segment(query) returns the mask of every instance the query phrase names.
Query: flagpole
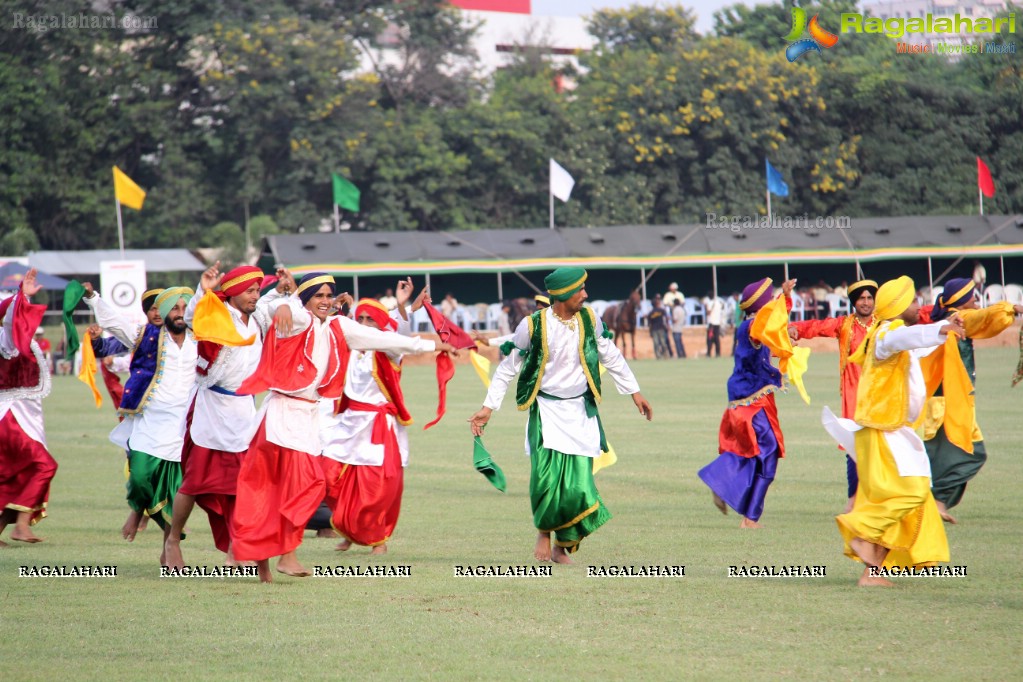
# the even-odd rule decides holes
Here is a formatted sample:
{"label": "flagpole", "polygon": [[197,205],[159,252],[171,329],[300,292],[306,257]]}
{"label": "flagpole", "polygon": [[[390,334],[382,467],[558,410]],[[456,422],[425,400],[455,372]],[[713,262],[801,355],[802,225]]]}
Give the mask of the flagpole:
{"label": "flagpole", "polygon": [[773,228],[773,218],[772,214],[770,194],[771,193],[769,188],[766,193],[767,208],[767,212],[769,219],[769,225]]}
{"label": "flagpole", "polygon": [[554,197],[553,192],[549,192],[549,228],[553,230],[555,226],[554,223]]}
{"label": "flagpole", "polygon": [[335,233],[340,233],[340,212],[338,204],[334,203],[334,213]]}
{"label": "flagpole", "polygon": [[118,227],[119,247],[121,260],[125,260],[125,254],[121,208],[121,205],[115,194],[115,201]]}
{"label": "flagpole", "polygon": [[979,181],[978,184],[979,207],[980,215],[982,216],[984,215],[983,206],[983,191],[981,187]]}

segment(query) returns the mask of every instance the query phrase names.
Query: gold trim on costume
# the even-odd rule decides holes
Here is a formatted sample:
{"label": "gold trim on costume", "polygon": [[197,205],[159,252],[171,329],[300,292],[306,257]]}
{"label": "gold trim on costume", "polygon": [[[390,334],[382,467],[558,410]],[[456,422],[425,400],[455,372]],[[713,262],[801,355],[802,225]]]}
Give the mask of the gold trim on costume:
{"label": "gold trim on costume", "polygon": [[[549,308],[540,312],[541,348],[541,356],[536,379],[532,393],[524,404],[518,406],[518,411],[524,411],[528,409],[536,399],[539,392],[547,361],[549,357],[546,317],[546,310],[550,310],[553,316],[553,309]],[[531,315],[526,318],[530,342],[533,337],[533,316]]]}
{"label": "gold trim on costume", "polygon": [[584,518],[597,511],[600,506],[600,502],[598,501],[589,508],[575,517],[570,521],[557,527],[549,529],[539,529],[543,532],[553,532],[568,528],[578,523]]}
{"label": "gold trim on costume", "polygon": [[588,273],[584,273],[582,277],[571,285],[551,290],[550,288],[547,291],[549,295],[556,296],[569,292],[583,284],[586,280],[588,276]]}
{"label": "gold trim on costume", "polygon": [[[582,369],[595,399],[595,402],[599,404],[601,400],[600,392],[597,388],[591,374],[585,358],[584,347],[584,329],[580,318],[579,326],[580,330],[579,354]],[[584,307],[584,311],[588,311],[590,315],[594,335],[596,338],[596,315],[592,308]],[[599,366],[599,356],[598,358],[598,368]]]}
{"label": "gold trim on costume", "polygon": [[767,290],[767,288],[773,285],[773,281],[769,276],[765,281],[749,299],[740,302],[739,308],[746,311],[754,302],[758,300],[763,293]]}
{"label": "gold trim on costume", "polygon": [[295,294],[298,295],[315,285],[328,284],[336,284],[336,283],[332,275],[324,275],[310,279],[297,287]]}
{"label": "gold trim on costume", "polygon": [[236,285],[249,280],[263,279],[264,275],[261,271],[253,271],[251,272],[245,273],[229,280],[221,283],[220,288],[222,292],[226,292],[226,290]]}

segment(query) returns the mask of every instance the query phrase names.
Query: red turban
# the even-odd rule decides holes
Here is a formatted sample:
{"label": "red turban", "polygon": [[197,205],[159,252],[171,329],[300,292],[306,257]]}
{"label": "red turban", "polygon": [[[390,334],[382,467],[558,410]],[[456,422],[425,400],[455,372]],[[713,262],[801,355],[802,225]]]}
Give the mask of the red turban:
{"label": "red turban", "polygon": [[367,315],[375,321],[380,330],[385,330],[390,329],[397,330],[397,322],[390,316],[386,307],[377,300],[369,298],[364,298],[359,301],[355,311],[355,315],[356,321],[362,315]]}
{"label": "red turban", "polygon": [[251,287],[253,283],[259,285],[262,283],[264,276],[263,272],[256,266],[244,265],[235,268],[225,274],[220,286],[221,292],[227,297],[239,296]]}

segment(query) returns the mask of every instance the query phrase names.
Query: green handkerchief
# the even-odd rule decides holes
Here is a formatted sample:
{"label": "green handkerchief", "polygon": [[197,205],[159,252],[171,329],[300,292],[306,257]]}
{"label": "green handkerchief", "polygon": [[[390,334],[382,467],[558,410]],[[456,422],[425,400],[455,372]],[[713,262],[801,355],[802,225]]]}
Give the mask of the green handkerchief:
{"label": "green handkerchief", "polygon": [[486,477],[495,488],[502,492],[506,492],[506,479],[504,474],[500,467],[493,461],[482,442],[481,437],[474,437],[474,444],[473,457],[475,469]]}

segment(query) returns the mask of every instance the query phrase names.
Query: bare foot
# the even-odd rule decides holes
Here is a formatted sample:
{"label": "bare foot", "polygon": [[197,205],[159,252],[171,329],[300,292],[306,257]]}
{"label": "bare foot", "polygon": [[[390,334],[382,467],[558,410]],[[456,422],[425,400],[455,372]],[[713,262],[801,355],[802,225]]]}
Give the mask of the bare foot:
{"label": "bare foot", "polygon": [[270,571],[268,558],[257,562],[257,572],[262,583],[270,583],[273,581],[272,572]]}
{"label": "bare foot", "polygon": [[324,528],[317,531],[316,536],[318,538],[332,538],[339,537],[339,534],[331,528]]}
{"label": "bare foot", "polygon": [[552,551],[551,560],[556,563],[563,564],[573,564],[574,562],[569,556],[564,548],[555,545]]}
{"label": "bare foot", "polygon": [[727,505],[723,499],[716,493],[712,491],[712,498],[714,506],[724,515],[728,515],[728,509]]}
{"label": "bare foot", "polygon": [[142,513],[132,510],[129,514],[127,519],[122,528],[122,537],[130,543],[134,540],[140,524],[140,518],[145,518]]}
{"label": "bare foot", "polygon": [[842,513],[847,514],[851,512],[854,506],[855,499],[855,495],[848,498],[847,504],[845,506]]}
{"label": "bare foot", "polygon": [[534,550],[534,556],[536,560],[543,562],[551,561],[552,557],[551,542],[549,533],[540,533],[539,532]]}
{"label": "bare foot", "polygon": [[148,526],[150,518],[147,514],[142,514],[138,524],[137,529],[139,531],[144,531]]}
{"label": "bare foot", "polygon": [[335,547],[335,551],[346,551],[350,549],[353,543],[348,539],[346,538]]}
{"label": "bare foot", "polygon": [[30,543],[38,543],[43,541],[43,539],[35,536],[29,528],[20,528],[16,526],[12,531],[10,535],[10,539],[21,542]]}
{"label": "bare foot", "polygon": [[277,563],[276,570],[280,573],[294,577],[307,577],[311,575],[311,571],[305,568],[298,560],[294,550],[281,556]]}
{"label": "bare foot", "polygon": [[880,576],[871,576],[870,573],[871,568],[869,566],[864,569],[864,572],[858,581],[858,586],[863,587],[894,587],[894,583]]}
{"label": "bare foot", "polygon": [[880,547],[861,538],[854,538],[849,543],[850,547],[853,551],[868,567],[881,565]]}
{"label": "bare foot", "polygon": [[164,555],[161,562],[171,568],[181,569],[185,567],[182,553],[180,547],[180,542],[168,539],[164,545]]}
{"label": "bare foot", "polygon": [[740,529],[759,529],[764,527],[756,521],[749,519],[744,517],[740,523]]}
{"label": "bare foot", "polygon": [[372,555],[382,555],[386,554],[388,550],[386,543],[373,547],[370,553]]}
{"label": "bare foot", "polygon": [[939,514],[944,521],[949,523],[953,525],[957,525],[957,520],[949,513],[946,505],[942,502],[936,500],[936,505],[938,509]]}

